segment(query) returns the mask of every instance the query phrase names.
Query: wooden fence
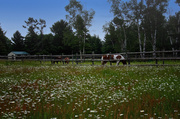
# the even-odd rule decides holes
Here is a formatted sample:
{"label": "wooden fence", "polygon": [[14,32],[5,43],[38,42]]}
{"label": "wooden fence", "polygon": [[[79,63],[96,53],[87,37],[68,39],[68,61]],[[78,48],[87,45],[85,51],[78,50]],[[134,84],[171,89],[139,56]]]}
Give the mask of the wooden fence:
{"label": "wooden fence", "polygon": [[[97,54],[91,53],[93,54],[81,54],[63,55],[37,55],[19,56],[12,57],[10,56],[0,56],[0,60],[13,61],[40,61],[42,64],[42,62],[51,61],[51,63],[56,61],[61,62],[64,64],[65,64],[65,62],[64,58],[68,57],[70,59],[69,61],[73,63],[71,64],[79,64],[83,62],[91,62],[93,66],[95,62],[99,62],[103,61],[101,59],[102,55],[106,55],[104,54]],[[131,65],[131,62],[135,61],[139,61],[143,62],[148,61],[155,61],[155,64],[151,64],[154,65],[159,65],[158,62],[159,61],[160,61],[164,62],[160,65],[165,65],[165,60],[180,60],[180,50],[176,50],[174,51],[158,51],[152,52],[154,51],[146,52],[128,52],[120,53],[121,54],[124,56],[128,63],[128,65]],[[118,54],[120,54],[118,53],[108,53],[109,55]],[[56,58],[58,57],[61,57],[61,59]],[[110,60],[106,60],[106,61],[110,61],[111,59]],[[109,64],[112,65],[112,63]]]}

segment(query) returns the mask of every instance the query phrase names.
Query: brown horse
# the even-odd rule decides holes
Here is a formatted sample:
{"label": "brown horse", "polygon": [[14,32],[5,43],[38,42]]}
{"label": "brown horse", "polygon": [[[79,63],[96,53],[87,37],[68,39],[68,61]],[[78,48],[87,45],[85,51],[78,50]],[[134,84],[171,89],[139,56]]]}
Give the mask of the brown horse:
{"label": "brown horse", "polygon": [[56,56],[58,57],[54,57],[54,60],[50,62],[53,64],[57,63],[58,65],[58,62],[61,62],[62,58],[61,56]]}
{"label": "brown horse", "polygon": [[[56,58],[52,61],[52,65],[53,64],[57,63],[58,65],[58,62],[62,63],[60,62],[64,60],[63,59],[61,56],[57,56],[59,57],[54,57]],[[69,58],[67,57],[65,58],[64,59],[65,64],[69,64]]]}
{"label": "brown horse", "polygon": [[66,64],[69,64],[69,58],[67,57],[64,59]]}

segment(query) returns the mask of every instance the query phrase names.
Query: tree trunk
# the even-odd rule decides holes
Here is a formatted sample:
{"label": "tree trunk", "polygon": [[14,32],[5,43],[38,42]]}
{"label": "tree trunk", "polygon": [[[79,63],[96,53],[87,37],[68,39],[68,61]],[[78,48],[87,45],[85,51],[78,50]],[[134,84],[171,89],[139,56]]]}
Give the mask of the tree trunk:
{"label": "tree trunk", "polygon": [[173,42],[171,36],[170,37],[170,43],[172,47],[172,51],[174,51]]}
{"label": "tree trunk", "polygon": [[85,54],[85,35],[84,33],[84,37],[83,46],[83,54]]}
{"label": "tree trunk", "polygon": [[142,51],[142,48],[141,37],[139,24],[137,21],[138,33],[139,45],[140,53],[141,51],[140,55],[142,59],[142,53],[141,55]]}
{"label": "tree trunk", "polygon": [[153,47],[153,53],[154,51],[153,56],[156,57],[156,52],[155,54],[156,50],[156,38],[157,30],[155,28],[154,36],[152,33],[151,36],[153,41],[151,42],[153,42],[152,46],[153,44],[152,49]]}
{"label": "tree trunk", "polygon": [[123,45],[124,43],[123,50],[124,51],[126,51],[127,46],[127,42],[126,33],[124,26],[122,26],[124,34],[124,40]]}
{"label": "tree trunk", "polygon": [[144,57],[145,57],[146,45],[146,33],[144,31],[144,38],[143,49],[143,53],[144,51],[143,56]]}

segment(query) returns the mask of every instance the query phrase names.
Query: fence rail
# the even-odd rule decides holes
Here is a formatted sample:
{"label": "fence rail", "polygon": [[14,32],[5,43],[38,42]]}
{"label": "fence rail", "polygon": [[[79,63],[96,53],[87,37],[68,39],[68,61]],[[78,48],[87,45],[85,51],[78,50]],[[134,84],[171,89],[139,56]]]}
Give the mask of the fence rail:
{"label": "fence rail", "polygon": [[[64,65],[65,60],[64,58],[68,57],[70,62],[78,64],[78,63],[85,62],[92,62],[92,65],[94,65],[94,62],[98,62],[102,61],[101,59],[102,55],[106,55],[104,54],[97,54],[91,53],[93,54],[81,54],[63,55],[36,55],[18,56],[0,56],[0,60],[13,61],[41,61],[39,62],[51,61],[51,63],[57,61],[55,62],[59,62],[61,61]],[[160,51],[138,52],[133,52],[115,53],[107,53],[110,55],[117,54],[121,54],[124,56],[128,63],[128,65],[130,65],[132,61],[146,61],[151,60],[155,61],[155,65],[158,65],[158,61],[160,60],[163,61],[163,65],[165,60],[180,60],[180,50],[176,50],[172,51]],[[57,59],[57,57],[61,57],[61,59]],[[105,60],[108,61],[110,60]],[[104,59],[103,61],[105,61]]]}

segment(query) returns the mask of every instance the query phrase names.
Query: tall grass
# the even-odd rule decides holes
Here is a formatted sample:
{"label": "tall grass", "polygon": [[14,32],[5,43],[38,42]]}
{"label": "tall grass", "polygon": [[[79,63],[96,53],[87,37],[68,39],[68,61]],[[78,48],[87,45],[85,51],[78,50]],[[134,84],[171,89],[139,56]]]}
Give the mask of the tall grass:
{"label": "tall grass", "polygon": [[106,118],[110,119],[123,118],[149,118],[153,119],[158,118],[180,118],[180,67],[137,67],[119,66],[121,67],[107,66],[103,67],[99,66],[71,66],[49,65],[7,65],[1,64],[0,73],[0,88],[1,86],[0,95],[0,118],[42,118],[46,119],[53,118],[51,119],[74,118],[95,118],[102,119]]}

